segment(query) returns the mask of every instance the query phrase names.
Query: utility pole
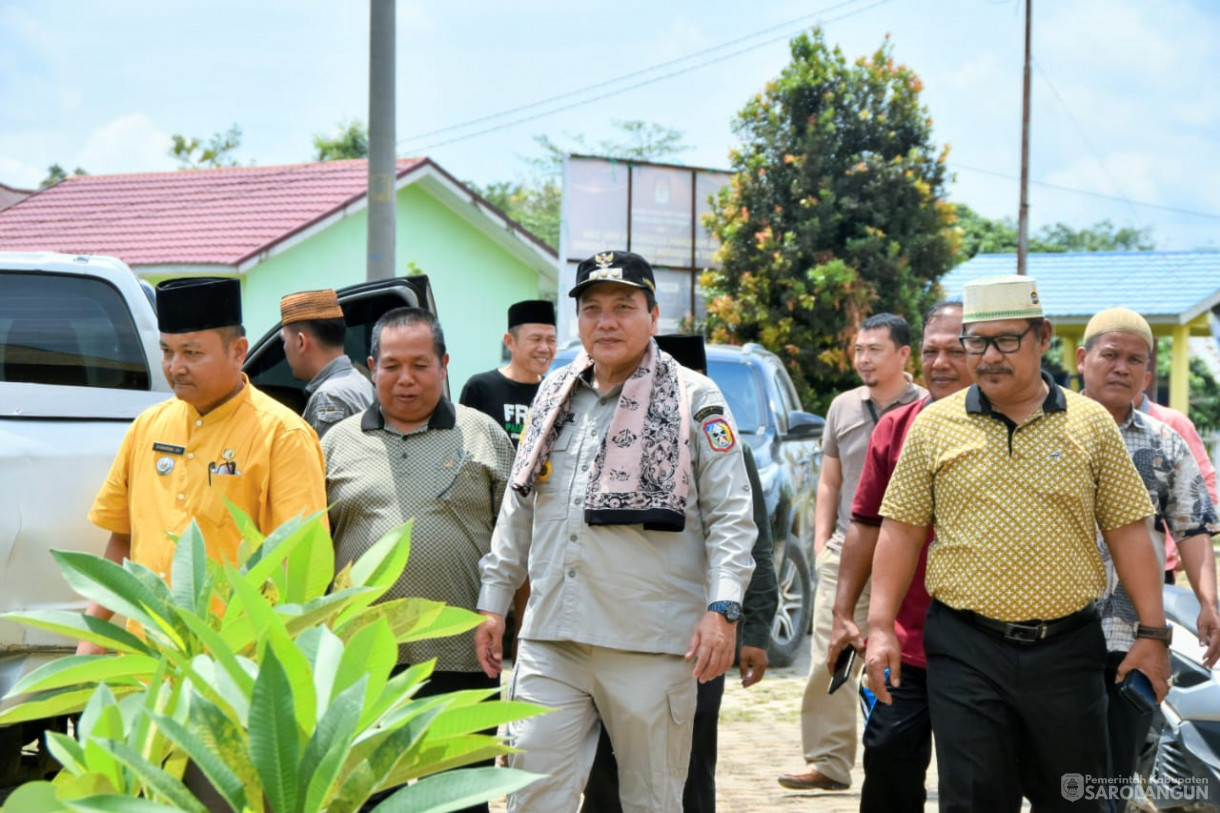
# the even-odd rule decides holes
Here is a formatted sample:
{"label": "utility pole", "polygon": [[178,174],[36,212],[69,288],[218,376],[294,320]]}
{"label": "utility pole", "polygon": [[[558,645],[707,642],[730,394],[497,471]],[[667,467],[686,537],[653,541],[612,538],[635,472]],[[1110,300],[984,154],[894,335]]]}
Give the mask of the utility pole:
{"label": "utility pole", "polygon": [[395,275],[396,198],[395,111],[395,0],[370,0],[369,123],[368,199],[367,236],[367,280],[392,279]]}
{"label": "utility pole", "polygon": [[1031,64],[1031,30],[1032,0],[1026,0],[1024,60],[1021,162],[1020,185],[1020,198],[1018,228],[1017,273],[1021,275],[1026,274],[1026,264],[1028,249],[1028,195],[1029,173],[1029,143]]}

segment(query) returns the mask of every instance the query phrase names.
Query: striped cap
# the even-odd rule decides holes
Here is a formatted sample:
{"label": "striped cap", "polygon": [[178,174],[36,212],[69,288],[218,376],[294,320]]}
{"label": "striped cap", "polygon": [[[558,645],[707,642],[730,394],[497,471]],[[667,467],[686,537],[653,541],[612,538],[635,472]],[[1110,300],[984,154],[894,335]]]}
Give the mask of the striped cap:
{"label": "striped cap", "polygon": [[339,303],[336,292],[330,288],[326,289],[300,292],[286,295],[281,300],[281,321],[284,325],[304,321],[335,319],[342,319],[344,315]]}

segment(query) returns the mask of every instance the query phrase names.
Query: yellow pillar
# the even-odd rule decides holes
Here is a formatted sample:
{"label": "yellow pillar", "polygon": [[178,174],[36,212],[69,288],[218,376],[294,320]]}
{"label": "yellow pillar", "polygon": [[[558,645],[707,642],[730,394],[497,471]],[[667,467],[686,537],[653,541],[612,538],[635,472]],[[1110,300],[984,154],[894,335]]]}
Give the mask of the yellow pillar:
{"label": "yellow pillar", "polygon": [[1060,335],[1063,363],[1064,368],[1069,372],[1069,388],[1075,391],[1080,391],[1080,382],[1078,377],[1076,357],[1077,343],[1077,337],[1073,335],[1064,334]]}
{"label": "yellow pillar", "polygon": [[1172,335],[1170,382],[1170,407],[1184,413],[1189,413],[1189,325],[1174,325]]}

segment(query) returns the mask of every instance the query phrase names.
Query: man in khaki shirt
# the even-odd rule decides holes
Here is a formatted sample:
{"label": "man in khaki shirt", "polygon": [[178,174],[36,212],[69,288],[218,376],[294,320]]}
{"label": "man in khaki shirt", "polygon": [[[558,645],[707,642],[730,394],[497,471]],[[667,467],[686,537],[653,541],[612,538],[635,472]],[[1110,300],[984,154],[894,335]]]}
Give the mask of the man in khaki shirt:
{"label": "man in khaki shirt", "polygon": [[1120,679],[1131,669],[1143,670],[1161,699],[1167,691],[1168,653],[1159,568],[1145,520],[1153,513],[1147,493],[1109,413],[1096,403],[1059,387],[1041,372],[1041,358],[1052,338],[1033,279],[1015,275],[974,281],[965,285],[962,342],[975,385],[926,407],[910,429],[881,507],[883,522],[874,560],[866,665],[870,684],[881,703],[891,702],[885,681],[901,687],[900,649],[893,624],[931,525],[936,535],[929,549],[926,583],[931,599],[924,632],[928,694],[940,775],[941,811],[1018,811],[1025,795],[1036,809],[1056,809],[1073,800],[1080,809],[1107,809],[1099,788],[1081,787],[1087,778],[1107,775],[1105,641],[1094,603],[1106,587],[1106,574],[1094,537],[1099,527],[1140,619],[1136,642],[1117,672]]}
{"label": "man in khaki shirt", "polygon": [[736,429],[722,394],[710,379],[681,367],[651,341],[659,315],[651,266],[639,255],[616,251],[597,255],[580,264],[574,289],[584,353],[545,379],[533,404],[488,556],[483,559],[479,608],[489,619],[476,633],[477,654],[488,675],[499,674],[504,612],[527,573],[532,586],[520,634],[511,691],[514,698],[557,709],[509,727],[519,753],[509,755],[509,765],[548,776],[508,797],[508,811],[573,811],[585,786],[602,724],[607,727],[619,762],[622,809],[635,812],[680,811],[689,758],[697,681],[713,680],[732,664],[741,599],[754,567],[750,552],[755,540],[751,493]]}

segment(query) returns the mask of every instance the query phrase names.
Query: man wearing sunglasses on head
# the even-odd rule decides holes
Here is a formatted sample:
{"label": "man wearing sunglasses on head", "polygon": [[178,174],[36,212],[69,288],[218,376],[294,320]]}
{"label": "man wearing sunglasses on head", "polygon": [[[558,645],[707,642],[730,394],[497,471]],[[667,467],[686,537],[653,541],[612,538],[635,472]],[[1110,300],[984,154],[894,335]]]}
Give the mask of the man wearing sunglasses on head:
{"label": "man wearing sunglasses on head", "polygon": [[[935,539],[928,552],[926,587],[932,598],[924,629],[928,693],[938,764],[954,767],[940,774],[941,811],[1019,810],[1023,795],[1039,810],[1065,806],[1065,774],[1106,775],[1105,641],[1094,603],[1106,588],[1106,574],[1094,534],[1100,528],[1120,579],[1131,598],[1141,625],[1133,646],[1118,669],[1118,679],[1135,667],[1150,678],[1159,700],[1167,691],[1168,660],[1158,564],[1145,520],[1153,514],[1149,497],[1109,413],[1099,404],[1055,385],[1040,369],[1052,337],[1032,278],[1011,276],[972,281],[964,287],[962,343],[975,384],[926,408],[909,432],[879,513],[884,517],[874,561],[866,666],[879,701],[889,703],[885,669],[893,686],[901,685],[900,647],[894,631],[896,613],[913,575],[928,528],[935,525]],[[1072,808],[1105,809],[1106,800],[1087,796]]]}

